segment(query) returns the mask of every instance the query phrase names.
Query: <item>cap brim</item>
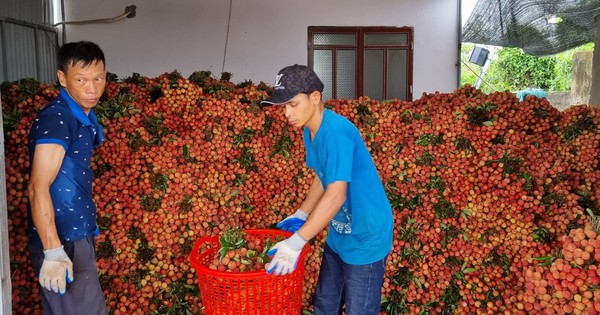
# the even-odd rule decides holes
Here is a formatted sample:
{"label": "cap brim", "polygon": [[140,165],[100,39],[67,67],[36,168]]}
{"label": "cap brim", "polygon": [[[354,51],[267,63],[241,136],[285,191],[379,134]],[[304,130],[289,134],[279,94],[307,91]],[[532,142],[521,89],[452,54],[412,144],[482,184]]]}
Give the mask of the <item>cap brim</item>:
{"label": "cap brim", "polygon": [[261,104],[266,105],[281,105],[286,103],[290,100],[296,96],[297,95],[290,95],[287,93],[279,93],[276,91],[269,97],[261,102]]}

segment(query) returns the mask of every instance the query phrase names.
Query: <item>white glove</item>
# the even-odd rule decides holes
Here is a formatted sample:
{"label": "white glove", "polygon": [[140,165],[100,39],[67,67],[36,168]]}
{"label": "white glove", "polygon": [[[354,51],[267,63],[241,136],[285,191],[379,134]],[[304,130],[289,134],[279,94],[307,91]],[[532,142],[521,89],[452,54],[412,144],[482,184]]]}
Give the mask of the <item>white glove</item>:
{"label": "white glove", "polygon": [[44,250],[45,257],[39,275],[39,281],[42,287],[50,291],[58,293],[61,295],[65,295],[67,280],[70,284],[73,280],[73,264],[64,250],[63,246],[52,249]]}
{"label": "white glove", "polygon": [[276,275],[285,275],[294,271],[300,254],[307,241],[302,238],[298,233],[294,233],[291,237],[274,245],[268,252],[267,255],[270,256],[274,255],[270,262],[266,265],[266,270],[268,274],[274,273]]}

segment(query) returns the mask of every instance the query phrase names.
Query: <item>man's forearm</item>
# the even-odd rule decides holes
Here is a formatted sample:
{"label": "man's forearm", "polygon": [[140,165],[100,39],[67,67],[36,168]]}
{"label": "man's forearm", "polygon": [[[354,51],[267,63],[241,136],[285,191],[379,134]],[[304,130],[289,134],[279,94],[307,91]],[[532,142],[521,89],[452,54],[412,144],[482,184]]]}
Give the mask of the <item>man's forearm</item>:
{"label": "man's forearm", "polygon": [[308,192],[307,196],[304,201],[300,207],[302,211],[310,215],[310,214],[316,206],[323,195],[324,191],[323,187],[319,178],[315,176],[311,185]]}
{"label": "man's forearm", "polygon": [[322,196],[318,201],[311,214],[304,225],[297,231],[300,236],[306,240],[310,240],[327,226],[332,219],[342,206],[346,198],[346,182],[336,182],[329,185],[326,191],[322,195]]}
{"label": "man's forearm", "polygon": [[60,247],[61,243],[56,229],[53,205],[50,196],[49,192],[41,192],[34,189],[29,189],[32,219],[42,243],[44,249],[48,249]]}

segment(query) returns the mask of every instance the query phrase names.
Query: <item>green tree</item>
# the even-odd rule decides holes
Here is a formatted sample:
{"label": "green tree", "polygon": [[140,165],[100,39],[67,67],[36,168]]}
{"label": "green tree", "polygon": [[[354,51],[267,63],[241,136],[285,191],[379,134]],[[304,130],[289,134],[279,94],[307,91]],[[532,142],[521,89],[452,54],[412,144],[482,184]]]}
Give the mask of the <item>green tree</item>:
{"label": "green tree", "polygon": [[527,88],[540,88],[546,90],[550,87],[551,81],[554,80],[556,61],[554,57],[536,57],[526,53],[521,48],[505,48],[499,51],[497,60],[492,63],[489,70],[490,76],[495,78],[505,86],[509,91],[515,91]]}
{"label": "green tree", "polygon": [[[514,92],[528,88],[540,88],[549,91],[569,91],[572,83],[572,59],[576,51],[593,51],[594,47],[593,42],[555,55],[539,57],[527,54],[519,48],[501,48],[493,59],[484,77],[485,82],[479,86],[484,92],[501,91],[509,90]],[[474,85],[481,70],[480,67],[468,61],[474,45],[467,43],[461,46],[461,85],[469,84]]]}

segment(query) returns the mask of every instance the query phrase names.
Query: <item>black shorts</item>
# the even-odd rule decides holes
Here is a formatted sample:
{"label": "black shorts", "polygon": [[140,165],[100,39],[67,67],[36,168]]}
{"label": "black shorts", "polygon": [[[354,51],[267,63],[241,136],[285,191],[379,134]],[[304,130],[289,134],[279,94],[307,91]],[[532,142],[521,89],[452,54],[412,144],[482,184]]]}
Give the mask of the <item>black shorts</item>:
{"label": "black shorts", "polygon": [[[108,314],[107,308],[102,289],[99,282],[98,275],[95,252],[94,236],[89,236],[85,238],[63,244],[65,251],[73,263],[74,281],[67,284],[67,288],[64,296],[40,287],[42,306],[45,315],[82,315],[80,314],[101,315]],[[31,262],[38,276],[44,259],[43,249],[41,245],[36,245],[30,244],[29,246]]]}

